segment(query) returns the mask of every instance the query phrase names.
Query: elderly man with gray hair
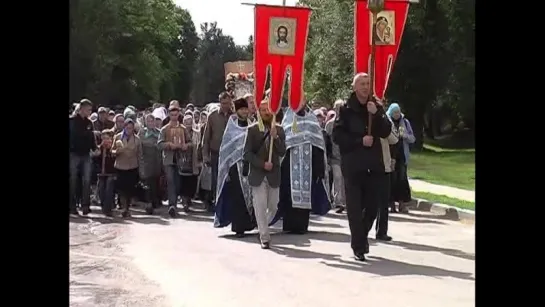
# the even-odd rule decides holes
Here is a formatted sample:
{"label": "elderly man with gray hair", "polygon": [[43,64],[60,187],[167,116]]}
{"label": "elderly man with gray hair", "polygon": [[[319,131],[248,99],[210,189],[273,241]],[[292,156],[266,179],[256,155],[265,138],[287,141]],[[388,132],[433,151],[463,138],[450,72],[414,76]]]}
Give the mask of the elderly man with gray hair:
{"label": "elderly man with gray hair", "polygon": [[375,219],[381,202],[384,185],[385,167],[382,147],[380,139],[389,137],[392,125],[386,114],[382,103],[370,95],[371,91],[370,79],[368,73],[358,73],[353,80],[353,90],[345,105],[340,108],[333,127],[333,141],[339,146],[341,159],[341,169],[344,176],[345,191],[347,215],[351,234],[351,244],[356,260],[365,261],[365,254],[369,252],[368,233]]}

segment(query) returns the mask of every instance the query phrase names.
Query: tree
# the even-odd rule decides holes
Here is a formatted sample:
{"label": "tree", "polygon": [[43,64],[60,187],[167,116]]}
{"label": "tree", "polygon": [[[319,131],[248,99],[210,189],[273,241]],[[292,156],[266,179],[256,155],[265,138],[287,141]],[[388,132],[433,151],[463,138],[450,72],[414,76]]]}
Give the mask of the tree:
{"label": "tree", "polygon": [[232,37],[223,34],[222,29],[217,27],[217,22],[205,23],[201,24],[201,32],[200,39],[197,50],[198,54],[195,75],[194,88],[192,96],[195,103],[201,105],[218,100],[218,94],[225,89],[224,63],[239,60],[243,54],[241,47],[236,45]]}
{"label": "tree", "polygon": [[[467,1],[457,0],[448,1],[426,0],[418,5],[411,5],[401,45],[386,94],[387,99],[400,101],[403,111],[411,121],[417,136],[416,148],[422,148],[425,123],[429,126],[441,126],[441,121],[445,115],[463,120],[466,127],[473,127],[474,115],[474,0]],[[300,0],[300,4],[314,8],[311,18],[305,65],[305,93],[308,100],[314,100],[319,105],[329,105],[337,98],[345,98],[350,90],[350,84],[353,74],[353,42],[354,4],[352,0]],[[429,135],[433,137],[433,129],[428,129]]]}
{"label": "tree", "polygon": [[246,60],[253,60],[254,52],[254,40],[253,35],[250,35],[248,39],[248,43],[244,48],[244,50],[246,54]]}
{"label": "tree", "polygon": [[307,100],[313,100],[320,105],[330,105],[338,98],[347,97],[349,91],[353,73],[353,28],[354,2],[350,0],[303,0],[299,3],[314,8],[311,17],[305,64],[305,96]]}
{"label": "tree", "polygon": [[[180,58],[177,53],[181,47],[191,49],[191,44],[176,46],[172,43],[180,36],[180,28],[182,28],[182,39],[191,39],[191,20],[188,13],[176,8],[172,0],[126,0],[122,1],[106,0],[77,0],[71,2],[70,11],[70,99],[78,100],[85,95],[100,104],[147,104],[148,99],[160,99],[160,91],[165,91],[166,85],[183,72],[184,65],[191,67],[191,52],[185,52],[189,56]],[[183,61],[189,62],[182,66]]]}
{"label": "tree", "polygon": [[175,56],[175,60],[173,64],[174,70],[173,74],[170,79],[166,80],[163,84],[161,92],[161,100],[168,101],[175,99],[182,101],[188,101],[192,88],[196,61],[198,56],[197,51],[199,40],[194,24],[188,11],[178,7],[176,9],[176,19],[179,30],[179,34],[172,39],[169,52]]}

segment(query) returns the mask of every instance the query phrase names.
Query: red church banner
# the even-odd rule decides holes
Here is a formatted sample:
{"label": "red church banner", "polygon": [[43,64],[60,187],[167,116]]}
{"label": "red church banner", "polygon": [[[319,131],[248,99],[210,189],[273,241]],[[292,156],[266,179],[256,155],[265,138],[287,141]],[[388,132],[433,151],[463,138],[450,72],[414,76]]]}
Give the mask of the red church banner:
{"label": "red church banner", "polygon": [[371,52],[372,39],[375,39],[375,64],[374,91],[377,98],[383,99],[399,48],[408,13],[409,5],[408,0],[385,0],[384,6],[384,10],[378,14],[376,25],[373,25],[372,14],[367,7],[367,0],[357,0],[355,6],[354,45],[355,72],[369,72]]}
{"label": "red church banner", "polygon": [[270,107],[272,112],[277,113],[281,106],[281,101],[288,69],[290,71],[289,96],[290,108],[299,109],[303,96],[304,58],[306,47],[310,15],[311,9],[303,7],[295,7],[255,5],[254,59],[255,101],[259,104],[264,94],[268,71],[271,75],[270,90]]}

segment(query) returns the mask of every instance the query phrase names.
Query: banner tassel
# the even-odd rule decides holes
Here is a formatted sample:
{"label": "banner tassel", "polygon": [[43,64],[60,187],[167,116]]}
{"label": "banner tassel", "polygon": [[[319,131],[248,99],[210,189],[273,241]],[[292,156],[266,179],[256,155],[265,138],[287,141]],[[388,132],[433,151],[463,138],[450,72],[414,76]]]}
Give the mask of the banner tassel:
{"label": "banner tassel", "polygon": [[256,114],[258,123],[258,127],[260,132],[264,132],[264,125],[262,119],[260,115],[259,110],[257,110]]}

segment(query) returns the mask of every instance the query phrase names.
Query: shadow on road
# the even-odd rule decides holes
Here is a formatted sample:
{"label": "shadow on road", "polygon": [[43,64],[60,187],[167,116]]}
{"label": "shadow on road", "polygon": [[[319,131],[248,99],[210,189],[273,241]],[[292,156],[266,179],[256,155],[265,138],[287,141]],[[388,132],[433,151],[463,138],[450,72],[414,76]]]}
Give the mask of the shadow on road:
{"label": "shadow on road", "polygon": [[[120,210],[114,210],[114,217],[107,217],[102,214],[99,207],[92,207],[93,213],[86,216],[74,217],[70,216],[70,223],[88,223],[91,221],[97,222],[103,224],[110,224],[114,223],[121,224],[128,224],[128,222],[132,222],[146,224],[150,224],[169,225],[172,218],[168,215],[168,206],[162,206],[159,208],[155,209],[154,214],[150,215],[146,214],[144,208],[135,207],[131,207],[131,218],[122,218]],[[178,207],[177,209],[178,215],[177,219],[182,219],[190,221],[203,222],[207,222],[212,223],[214,218],[212,213],[206,211],[199,208],[192,207],[190,212],[188,213],[183,212],[182,208]]]}
{"label": "shadow on road", "polygon": [[[287,257],[307,259],[320,259],[340,262],[338,264],[324,263],[329,266],[348,269],[366,271],[370,273],[386,276],[393,275],[408,275],[451,276],[457,278],[474,280],[471,274],[445,270],[437,268],[410,264],[374,256],[373,265],[378,264],[378,268],[370,269],[361,268],[357,263],[350,265],[351,262],[341,261],[340,255],[320,253],[308,250],[304,250],[290,247],[288,246],[301,247],[307,247],[311,245],[311,240],[320,240],[334,242],[350,243],[350,236],[346,234],[333,232],[317,232],[311,231],[303,235],[298,235],[286,234],[282,232],[276,232],[271,234],[271,239],[272,243],[271,250],[274,252]],[[380,244],[398,246],[408,250],[428,252],[438,252],[443,254],[468,260],[475,260],[475,255],[458,250],[425,245],[400,241],[382,242],[381,240]],[[237,238],[232,234],[222,236],[220,237],[254,244],[258,242],[257,234],[252,234],[242,238]],[[381,267],[386,267],[390,265],[394,267],[382,271]],[[377,244],[377,241],[370,238],[370,243],[373,245]]]}
{"label": "shadow on road", "polygon": [[[414,243],[399,241],[393,241],[388,242],[380,241],[381,244],[397,246],[401,247],[405,249],[416,251],[433,252],[438,252],[446,255],[474,261],[475,259],[475,255],[471,254],[458,250],[454,249],[450,249],[432,246]],[[373,241],[377,244],[377,240],[370,239],[368,240]]]}
{"label": "shadow on road", "polygon": [[185,220],[191,221],[202,222],[213,223],[214,219],[214,213],[209,212],[202,210],[197,210],[193,209],[188,213],[179,213],[179,218]]}
{"label": "shadow on road", "polygon": [[[404,214],[399,213],[389,214],[389,220],[391,221],[411,223],[420,224],[447,224],[438,220],[443,220],[454,221],[451,217],[445,215],[425,214],[421,214],[410,212],[408,213],[402,213]],[[331,212],[324,216],[326,217],[336,219],[346,220],[347,218],[346,214],[340,214]]]}
{"label": "shadow on road", "polygon": [[[296,235],[286,234],[281,231],[276,232],[272,231],[271,234],[271,240],[274,245],[280,244],[281,245],[291,245],[299,247],[303,247],[310,246],[311,243],[308,235]],[[234,233],[232,233],[219,236],[221,238],[243,242],[253,244],[259,244],[259,235],[256,233],[248,233],[245,237],[241,238],[237,238]]]}
{"label": "shadow on road", "polygon": [[347,217],[346,213],[343,213],[339,214],[332,211],[331,211],[324,216],[324,217],[333,218],[331,219],[336,219],[347,220]]}
{"label": "shadow on road", "polygon": [[307,259],[320,259],[334,261],[341,261],[340,255],[336,254],[330,254],[322,253],[306,250],[296,249],[284,246],[279,246],[275,244],[271,246],[271,251],[276,253],[290,258]]}
{"label": "shadow on road", "polygon": [[303,259],[322,259],[321,263],[328,266],[341,269],[345,269],[355,271],[360,271],[382,276],[421,275],[435,277],[450,277],[467,280],[475,280],[471,273],[452,271],[434,267],[419,265],[397,261],[380,257],[367,257],[368,261],[365,263],[355,261],[348,261],[340,259],[340,255],[322,253],[306,250],[296,249],[284,246],[272,245],[271,251],[287,257]]}
{"label": "shadow on road", "polygon": [[324,264],[331,267],[364,272],[381,276],[396,276],[419,275],[434,277],[451,277],[459,279],[474,281],[475,279],[471,273],[462,272],[447,270],[435,267],[414,264],[397,261],[381,257],[377,257],[369,256],[366,263],[363,263],[355,261],[346,261],[341,259],[335,260],[339,263],[333,263],[321,262]]}
{"label": "shadow on road", "polygon": [[130,222],[145,224],[169,225],[170,223],[168,219],[163,218],[161,213],[161,209],[157,209],[154,215],[149,215],[143,212],[144,210],[136,208],[131,208],[131,217],[127,218],[123,218],[118,210],[114,210],[114,217],[107,217],[102,214],[99,208],[92,208],[93,212],[86,216],[74,217],[70,216],[69,222],[74,223],[84,223],[97,222],[103,224],[127,224]]}
{"label": "shadow on road", "polygon": [[309,226],[318,227],[336,228],[341,229],[339,228],[344,228],[342,225],[333,223],[321,223],[315,222],[311,220],[309,222]]}

